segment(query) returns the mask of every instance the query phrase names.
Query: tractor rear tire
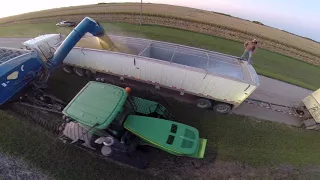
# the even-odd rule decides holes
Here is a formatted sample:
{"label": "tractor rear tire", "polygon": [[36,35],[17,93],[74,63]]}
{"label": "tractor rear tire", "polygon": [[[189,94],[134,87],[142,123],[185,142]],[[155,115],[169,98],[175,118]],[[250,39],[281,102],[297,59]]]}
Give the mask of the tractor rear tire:
{"label": "tractor rear tire", "polygon": [[213,111],[220,114],[227,114],[231,112],[232,108],[230,104],[222,103],[218,103],[213,106]]}
{"label": "tractor rear tire", "polygon": [[196,106],[199,108],[205,109],[210,108],[212,104],[210,100],[202,98],[200,100],[199,98],[196,102]]}
{"label": "tractor rear tire", "polygon": [[74,67],[73,68],[73,72],[77,75],[81,77],[84,77],[85,75],[85,70],[80,68]]}

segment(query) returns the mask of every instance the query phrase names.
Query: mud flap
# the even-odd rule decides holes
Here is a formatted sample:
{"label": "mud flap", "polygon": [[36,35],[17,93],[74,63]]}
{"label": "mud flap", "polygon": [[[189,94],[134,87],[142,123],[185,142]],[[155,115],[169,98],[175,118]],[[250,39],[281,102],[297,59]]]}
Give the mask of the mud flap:
{"label": "mud flap", "polygon": [[319,124],[313,119],[308,119],[306,120],[305,120],[302,122],[305,127],[305,129],[312,130],[319,130],[320,128],[320,124]]}
{"label": "mud flap", "polygon": [[92,149],[96,149],[93,147],[92,147],[94,140],[98,137],[95,137],[95,135],[89,132],[79,124],[74,122],[70,122],[66,124],[64,129],[63,131],[63,135],[67,137],[73,141],[74,142],[76,142],[82,139],[83,143],[82,145]]}

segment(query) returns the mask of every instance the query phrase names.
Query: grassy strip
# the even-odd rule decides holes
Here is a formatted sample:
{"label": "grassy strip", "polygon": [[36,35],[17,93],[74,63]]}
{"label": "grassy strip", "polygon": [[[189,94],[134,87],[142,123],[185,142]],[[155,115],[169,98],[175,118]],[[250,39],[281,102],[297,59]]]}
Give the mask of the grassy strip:
{"label": "grassy strip", "polygon": [[255,119],[250,119],[245,117],[227,116],[218,116],[209,111],[205,111],[176,103],[173,105],[174,109],[173,112],[181,122],[197,127],[200,132],[201,137],[208,138],[208,146],[212,149],[216,150],[218,159],[229,161],[238,161],[260,166],[265,165],[269,166],[279,164],[291,164],[296,166],[311,165],[320,165],[320,153],[317,152],[320,146],[319,138],[320,134],[317,132],[293,128],[288,126]]}
{"label": "grassy strip", "polygon": [[[216,51],[237,56],[240,56],[243,52],[243,44],[238,42],[225,39],[213,36],[176,29],[158,26],[154,26],[146,25],[142,26],[123,23],[101,23],[104,27],[106,31],[115,34],[133,36],[152,39],[182,44]],[[309,89],[314,90],[318,89],[320,86],[320,68],[316,66],[282,55],[259,48],[253,58],[254,66],[259,74],[263,75],[283,81]],[[3,27],[0,30],[0,37],[31,37],[47,33],[68,33],[70,29],[57,27],[51,23],[45,24],[25,24]]]}
{"label": "grassy strip", "polygon": [[64,144],[56,138],[53,138],[51,134],[25,120],[14,117],[0,110],[0,151],[6,153],[10,154],[23,159],[35,166],[43,170],[52,177],[59,179],[78,179],[76,180],[85,179],[83,180],[92,179],[103,179],[107,178],[114,179],[149,179],[153,177],[139,171],[115,164],[114,163],[99,159],[79,149],[74,148],[73,146]]}

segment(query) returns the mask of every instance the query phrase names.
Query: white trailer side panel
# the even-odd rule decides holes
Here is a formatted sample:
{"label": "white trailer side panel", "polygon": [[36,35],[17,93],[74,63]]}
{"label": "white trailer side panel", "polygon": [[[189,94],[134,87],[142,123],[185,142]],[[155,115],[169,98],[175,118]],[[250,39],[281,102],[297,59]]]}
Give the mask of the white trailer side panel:
{"label": "white trailer side panel", "polygon": [[98,50],[74,48],[69,54],[64,61],[64,63],[78,66],[87,69],[92,69],[96,71],[110,73],[120,76],[127,76],[139,80],[143,80],[152,83],[159,83],[161,86],[175,89],[193,94],[211,99],[227,102],[236,106],[247,97],[245,93],[250,95],[256,87],[247,83],[209,74],[204,70],[168,62],[141,57],[137,56]]}
{"label": "white trailer side panel", "polygon": [[201,93],[201,89],[204,77],[205,77],[205,71],[201,72],[193,71],[186,71],[185,76],[185,78],[183,82],[182,83],[182,89],[185,89],[186,91],[193,92],[196,94],[200,94]]}
{"label": "white trailer side panel", "polygon": [[178,67],[166,65],[164,65],[164,67],[162,69],[162,81],[160,82],[164,82],[162,84],[166,85],[166,86],[174,88],[181,89],[181,85],[185,77],[185,71],[187,70]]}
{"label": "white trailer side panel", "polygon": [[242,94],[242,96],[245,92],[246,87],[248,87],[248,84],[228,79],[223,78],[218,76],[208,75],[203,81],[203,83],[201,87],[201,94],[203,94],[206,96],[212,97],[213,99],[217,99],[229,102],[232,104],[237,104],[234,102],[238,102],[240,100],[238,94]]}
{"label": "white trailer side panel", "polygon": [[137,65],[141,71],[141,79],[145,81],[149,81],[153,83],[160,83],[162,75],[162,71],[163,67],[162,64],[157,64],[151,61],[147,61],[142,59],[137,59],[138,61]]}

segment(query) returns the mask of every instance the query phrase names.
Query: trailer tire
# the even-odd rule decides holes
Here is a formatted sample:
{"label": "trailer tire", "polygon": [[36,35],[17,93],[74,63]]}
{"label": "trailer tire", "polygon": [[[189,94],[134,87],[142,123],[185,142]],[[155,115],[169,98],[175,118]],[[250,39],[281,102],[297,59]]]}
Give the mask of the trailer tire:
{"label": "trailer tire", "polygon": [[93,73],[89,70],[85,70],[85,73],[87,77],[92,77],[93,75]]}
{"label": "trailer tire", "polygon": [[199,98],[196,102],[196,106],[199,108],[205,109],[210,108],[212,104],[210,100],[202,98],[200,100]]}
{"label": "trailer tire", "polygon": [[222,103],[218,103],[213,106],[213,111],[220,114],[226,114],[230,113],[232,108],[230,104]]}
{"label": "trailer tire", "polygon": [[85,70],[80,68],[74,67],[73,70],[73,72],[77,75],[81,77],[85,76]]}
{"label": "trailer tire", "polygon": [[63,71],[69,74],[71,74],[73,72],[73,68],[72,67],[67,65],[63,65],[62,68]]}

